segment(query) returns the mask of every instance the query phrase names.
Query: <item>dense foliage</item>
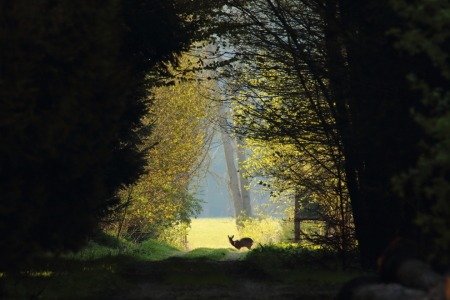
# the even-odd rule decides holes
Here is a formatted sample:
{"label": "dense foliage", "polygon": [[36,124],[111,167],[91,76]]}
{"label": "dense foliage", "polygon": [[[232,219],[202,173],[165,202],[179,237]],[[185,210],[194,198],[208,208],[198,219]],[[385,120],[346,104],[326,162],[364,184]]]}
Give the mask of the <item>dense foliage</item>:
{"label": "dense foliage", "polygon": [[176,61],[175,54],[184,49],[189,43],[193,27],[181,19],[172,1],[119,1],[113,0],[97,2],[87,1],[11,1],[5,0],[0,2],[0,42],[3,46],[0,55],[0,121],[0,268],[13,267],[26,261],[30,254],[41,251],[57,251],[77,250],[87,242],[87,236],[97,225],[100,220],[106,220],[118,207],[120,200],[114,196],[118,189],[131,184],[144,172],[145,159],[139,145],[142,132],[141,118],[146,113],[145,76],[150,71],[164,70],[163,61]]}
{"label": "dense foliage", "polygon": [[448,133],[450,132],[450,92],[449,88],[450,74],[450,64],[448,50],[450,39],[450,20],[447,16],[450,12],[450,5],[446,2],[421,0],[409,5],[403,1],[393,1],[393,7],[403,19],[404,23],[400,26],[391,29],[389,33],[397,38],[396,47],[421,61],[424,66],[407,75],[412,87],[420,92],[422,97],[421,101],[430,111],[415,111],[413,115],[417,122],[423,127],[429,138],[423,140],[421,144],[424,154],[419,159],[416,166],[395,179],[395,183],[406,201],[420,205],[420,212],[417,221],[425,233],[420,242],[428,247],[428,258],[436,262],[444,264],[450,263],[450,217],[450,184],[449,180],[450,162],[450,141]]}
{"label": "dense foliage", "polygon": [[152,127],[151,135],[144,139],[142,147],[148,149],[146,159],[146,172],[132,185],[120,191],[119,195],[124,203],[129,205],[120,216],[117,223],[113,226],[119,235],[127,232],[132,235],[138,240],[142,238],[155,238],[168,226],[183,223],[189,225],[191,217],[198,215],[201,210],[200,201],[189,186],[193,180],[197,176],[207,155],[212,133],[210,119],[214,112],[214,106],[210,105],[210,91],[205,76],[190,71],[195,64],[190,57],[194,53],[185,53],[180,59],[179,68],[173,67],[168,70],[174,77],[166,80],[174,82],[149,89],[153,102],[146,115],[143,119],[143,123]]}
{"label": "dense foliage", "polygon": [[[253,263],[265,265],[265,268],[270,269],[280,268],[293,270],[294,269],[323,270],[342,270],[341,267],[339,253],[329,248],[314,247],[302,245],[290,244],[267,244],[269,245],[260,246],[254,249],[246,255],[245,259]],[[358,252],[353,250],[349,266],[354,267],[354,268],[359,266]]]}
{"label": "dense foliage", "polygon": [[[442,251],[448,246],[443,233],[447,225],[444,221],[448,205],[445,200],[447,183],[443,152],[437,149],[445,149],[448,81],[446,68],[447,56],[444,50],[448,42],[446,16],[448,9],[446,4],[429,1],[406,2],[402,1],[366,1],[332,0],[316,1],[230,0],[217,21],[224,30],[218,33],[230,59],[224,73],[229,84],[227,96],[233,97],[237,106],[235,113],[236,132],[271,148],[268,153],[272,152],[284,166],[271,168],[277,179],[285,180],[287,167],[293,173],[300,173],[302,164],[313,171],[305,176],[290,176],[291,185],[305,187],[308,192],[317,190],[311,180],[319,174],[325,174],[326,184],[337,197],[337,208],[347,204],[345,198],[350,199],[357,240],[364,266],[373,267],[377,258],[388,244],[397,236],[405,236],[420,242],[425,252],[428,239],[437,234],[433,244]],[[412,174],[412,181],[420,180],[405,187],[406,198],[401,197],[393,187],[391,179],[415,166],[423,151],[421,140],[430,145],[428,160],[421,159],[422,179]],[[276,145],[285,143],[297,151],[297,155],[282,159],[288,152],[278,155]],[[411,196],[418,184],[425,197]],[[424,231],[416,222],[418,217],[428,230]],[[438,209],[443,218],[433,219]],[[412,110],[419,118],[412,117]]]}

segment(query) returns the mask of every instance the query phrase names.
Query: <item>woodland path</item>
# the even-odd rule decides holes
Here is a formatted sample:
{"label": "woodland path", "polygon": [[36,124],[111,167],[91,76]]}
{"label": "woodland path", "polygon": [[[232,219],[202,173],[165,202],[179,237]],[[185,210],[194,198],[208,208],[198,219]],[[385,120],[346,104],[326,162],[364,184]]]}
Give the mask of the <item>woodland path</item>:
{"label": "woodland path", "polygon": [[241,254],[236,251],[221,261],[186,260],[180,257],[173,257],[164,261],[143,261],[130,263],[124,274],[131,286],[125,291],[111,295],[105,295],[105,299],[118,300],[227,300],[275,299],[280,300],[290,299],[303,300],[332,300],[339,289],[340,285],[321,284],[315,283],[287,284],[273,280],[268,273],[247,262],[236,260]]}

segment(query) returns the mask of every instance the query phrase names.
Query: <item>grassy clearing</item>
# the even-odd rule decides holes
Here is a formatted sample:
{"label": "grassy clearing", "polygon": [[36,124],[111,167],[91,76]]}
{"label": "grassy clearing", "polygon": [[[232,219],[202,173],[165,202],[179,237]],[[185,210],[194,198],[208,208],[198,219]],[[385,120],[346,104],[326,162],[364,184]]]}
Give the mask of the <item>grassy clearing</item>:
{"label": "grassy clearing", "polygon": [[232,247],[228,240],[227,235],[234,235],[236,239],[240,237],[234,219],[230,218],[203,218],[199,219],[192,219],[191,228],[188,235],[188,246],[191,251],[198,248],[210,248],[214,249],[221,248],[232,248]]}
{"label": "grassy clearing", "polygon": [[300,284],[332,283],[338,284],[361,274],[339,271],[336,255],[326,250],[309,245],[271,244],[279,230],[279,220],[271,219],[261,222],[253,221],[242,236],[238,232],[234,219],[227,218],[219,219],[197,219],[192,221],[192,227],[188,237],[190,251],[181,257],[173,257],[184,252],[161,241],[149,240],[137,245],[125,240],[118,240],[113,236],[104,233],[93,241],[83,250],[75,254],[67,254],[59,257],[41,256],[27,271],[10,274],[0,274],[0,299],[68,299],[100,299],[105,290],[112,291],[130,288],[120,275],[125,265],[130,261],[143,260],[163,260],[171,257],[168,261],[174,269],[173,282],[181,282],[185,284],[216,283],[226,280],[213,272],[208,264],[202,265],[201,276],[193,277],[188,273],[181,276],[178,269],[182,261],[187,259],[198,262],[206,262],[212,260],[221,260],[239,252],[229,244],[227,235],[234,235],[236,239],[243,237],[248,234],[257,241],[258,233],[268,240],[260,246],[256,244],[252,250],[240,250],[246,255],[239,257],[260,267],[279,281]]}
{"label": "grassy clearing", "polygon": [[[237,251],[228,242],[227,235],[233,235],[237,238],[248,236],[255,240],[254,248],[249,251],[245,249],[240,251],[247,254],[241,259],[248,260],[270,274],[277,280],[288,283],[305,284],[341,284],[355,277],[368,274],[361,274],[361,272],[346,272],[341,270],[340,260],[336,253],[329,249],[322,249],[318,246],[307,243],[300,245],[285,243],[272,243],[283,239],[283,235],[289,237],[290,227],[279,220],[270,218],[259,221],[255,219],[247,223],[247,227],[241,236],[237,230],[234,219],[228,218],[213,219],[209,218],[193,220],[188,238],[191,251],[184,255],[183,258],[206,258],[216,260],[224,259],[228,253]],[[322,230],[321,225],[316,222],[304,222],[302,230],[310,234]],[[356,255],[350,254],[349,263],[357,265],[353,260]]]}
{"label": "grassy clearing", "polygon": [[[255,242],[255,246],[260,243],[262,244],[279,243],[287,243],[293,236],[293,223],[273,218],[268,217],[260,219],[258,218],[248,220],[244,222],[246,226],[241,233],[237,229],[234,218],[202,218],[192,220],[191,227],[188,234],[188,246],[190,250],[198,248],[228,248],[232,247],[228,241],[227,235],[234,235],[235,239],[246,237],[251,237]],[[303,221],[301,229],[308,234],[313,234],[323,231],[321,222],[313,221]]]}
{"label": "grassy clearing", "polygon": [[199,259],[216,260],[220,260],[224,259],[231,250],[222,248],[220,249],[202,248],[198,248],[191,251],[184,255],[183,254],[183,259]]}

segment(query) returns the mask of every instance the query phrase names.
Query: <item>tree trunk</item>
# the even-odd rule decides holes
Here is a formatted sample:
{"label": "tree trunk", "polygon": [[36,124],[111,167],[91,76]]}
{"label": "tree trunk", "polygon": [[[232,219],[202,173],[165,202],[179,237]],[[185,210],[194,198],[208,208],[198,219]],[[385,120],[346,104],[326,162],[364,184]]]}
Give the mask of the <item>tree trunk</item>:
{"label": "tree trunk", "polygon": [[300,192],[298,191],[296,191],[294,198],[294,243],[300,243],[300,226],[301,222],[300,217]]}
{"label": "tree trunk", "polygon": [[[239,187],[242,201],[243,205],[243,210],[245,213],[245,217],[251,217],[252,215],[251,203],[250,198],[250,193],[248,189],[246,187],[250,186],[249,185],[248,179],[244,177],[245,171],[245,169],[241,168],[239,168],[239,176],[238,174],[239,180]],[[236,138],[236,145],[237,151],[238,165],[244,162],[246,158],[245,156],[244,149],[242,146],[242,142],[240,138]]]}
{"label": "tree trunk", "polygon": [[[388,1],[377,0],[365,1],[338,0],[334,7],[338,7],[341,27],[338,31],[328,33],[330,39],[339,34],[341,38],[334,40],[334,44],[330,45],[330,64],[328,69],[331,70],[330,80],[333,91],[343,90],[342,99],[338,99],[337,106],[345,107],[338,116],[341,121],[338,125],[342,139],[345,156],[348,187],[350,193],[354,216],[355,226],[364,267],[374,267],[377,259],[388,244],[397,236],[414,237],[416,230],[414,223],[415,213],[409,208],[414,206],[404,201],[393,191],[391,181],[392,177],[400,174],[416,163],[418,155],[417,144],[421,137],[421,130],[410,114],[411,109],[418,105],[419,100],[411,88],[405,77],[414,65],[399,54],[393,47],[393,41],[385,34],[388,30],[397,26],[400,19],[392,10]],[[345,52],[346,63],[344,72],[341,64],[339,69],[338,55],[342,56],[343,48]],[[330,28],[336,24],[331,20]],[[338,41],[342,41],[342,46],[337,45]]]}
{"label": "tree trunk", "polygon": [[[221,132],[221,136],[223,145],[229,181],[228,181],[231,192],[235,211],[236,223],[238,226],[242,226],[241,218],[244,208],[239,187],[238,175],[235,164],[234,157],[233,153],[234,153],[230,138],[227,132],[222,128]],[[226,116],[225,109],[222,107],[220,111],[220,115],[223,120],[226,120]]]}
{"label": "tree trunk", "polygon": [[[227,114],[225,110],[225,103],[222,103],[219,110],[219,116],[220,120],[221,134],[222,143],[224,148],[224,152],[229,180],[228,182],[229,190],[231,190],[232,199],[235,211],[236,223],[237,226],[242,226],[242,212],[247,210],[243,202],[241,186],[243,184],[240,184],[236,167],[233,153],[234,153],[231,139],[225,129],[227,122]],[[207,47],[207,52],[213,53],[217,50],[217,46],[212,44]],[[215,62],[219,62],[223,60],[223,57],[217,57],[212,59]],[[250,202],[248,199],[248,208]],[[251,210],[249,210],[249,215],[251,214]]]}

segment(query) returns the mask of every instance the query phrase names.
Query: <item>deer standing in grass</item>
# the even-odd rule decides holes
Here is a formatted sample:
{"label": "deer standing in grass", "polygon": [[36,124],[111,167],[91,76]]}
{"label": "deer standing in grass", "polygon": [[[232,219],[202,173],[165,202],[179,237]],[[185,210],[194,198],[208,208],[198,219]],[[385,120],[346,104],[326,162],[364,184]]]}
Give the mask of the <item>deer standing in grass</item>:
{"label": "deer standing in grass", "polygon": [[250,238],[241,238],[243,239],[233,241],[234,235],[230,236],[232,237],[228,236],[230,242],[233,246],[239,250],[239,249],[243,247],[248,247],[246,248],[251,249],[253,242],[254,241]]}

